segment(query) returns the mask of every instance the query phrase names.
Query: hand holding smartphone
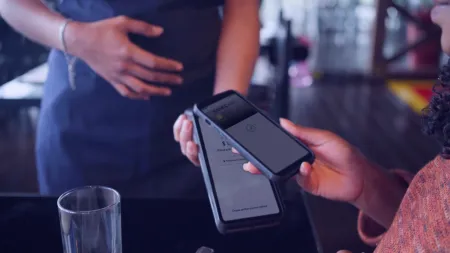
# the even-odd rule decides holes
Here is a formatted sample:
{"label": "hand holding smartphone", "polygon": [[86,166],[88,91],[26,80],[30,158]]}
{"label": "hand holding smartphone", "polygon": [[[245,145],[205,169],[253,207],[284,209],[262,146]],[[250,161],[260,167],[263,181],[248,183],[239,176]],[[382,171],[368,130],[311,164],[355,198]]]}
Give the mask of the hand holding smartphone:
{"label": "hand holding smartphone", "polygon": [[199,103],[195,105],[194,110],[195,115],[214,127],[240,154],[253,164],[268,178],[273,181],[286,180],[297,173],[301,163],[306,162],[312,163],[314,160],[314,154],[309,148],[287,132],[277,123],[268,117],[254,105],[238,93],[233,91],[227,91],[214,96],[207,100]]}
{"label": "hand holding smartphone", "polygon": [[279,223],[283,214],[283,205],[277,188],[275,184],[262,175],[252,175],[242,170],[242,166],[247,160],[241,156],[231,152],[231,147],[225,137],[220,135],[214,128],[198,117],[194,115],[191,118],[194,124],[194,140],[198,144],[200,152],[199,157],[203,175],[214,217],[217,228],[223,234],[271,226],[273,226]]}

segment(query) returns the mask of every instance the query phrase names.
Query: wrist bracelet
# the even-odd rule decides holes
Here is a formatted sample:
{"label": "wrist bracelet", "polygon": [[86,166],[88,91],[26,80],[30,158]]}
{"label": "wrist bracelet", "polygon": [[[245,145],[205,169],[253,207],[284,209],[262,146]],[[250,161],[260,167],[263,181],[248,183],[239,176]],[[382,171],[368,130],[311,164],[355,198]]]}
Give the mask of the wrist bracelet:
{"label": "wrist bracelet", "polygon": [[75,82],[76,75],[75,70],[75,65],[77,58],[69,55],[67,51],[68,51],[66,42],[65,37],[65,33],[67,26],[73,20],[67,19],[66,19],[62,25],[60,27],[59,33],[59,37],[61,42],[63,51],[67,64],[68,68],[68,72],[69,84],[73,91],[76,87]]}

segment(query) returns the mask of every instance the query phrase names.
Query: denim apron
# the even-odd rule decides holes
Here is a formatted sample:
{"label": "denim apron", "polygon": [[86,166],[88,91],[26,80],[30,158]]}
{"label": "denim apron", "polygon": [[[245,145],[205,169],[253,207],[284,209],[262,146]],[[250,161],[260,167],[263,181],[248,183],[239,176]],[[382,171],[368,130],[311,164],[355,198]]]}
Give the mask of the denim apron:
{"label": "denim apron", "polygon": [[172,127],[178,115],[198,101],[212,95],[214,82],[216,54],[221,26],[221,18],[219,12],[220,0],[60,0],[58,10],[66,17],[76,21],[91,22],[123,15],[163,27],[165,33],[159,38],[148,38],[137,35],[130,35],[130,39],[140,47],[157,55],[178,60],[184,64],[183,76],[184,84],[179,87],[174,87],[170,97],[152,97],[147,101],[141,101],[124,98],[82,61],[78,61],[75,68],[76,74],[76,89],[72,91],[68,79],[67,65],[62,51],[54,50],[49,55],[49,74],[45,85],[38,128],[36,145],[38,178],[41,194],[48,195],[57,195],[69,189],[85,185],[103,185],[115,188],[124,195],[151,197],[186,197],[204,194],[200,170],[191,165],[181,154],[179,146],[173,139]]}

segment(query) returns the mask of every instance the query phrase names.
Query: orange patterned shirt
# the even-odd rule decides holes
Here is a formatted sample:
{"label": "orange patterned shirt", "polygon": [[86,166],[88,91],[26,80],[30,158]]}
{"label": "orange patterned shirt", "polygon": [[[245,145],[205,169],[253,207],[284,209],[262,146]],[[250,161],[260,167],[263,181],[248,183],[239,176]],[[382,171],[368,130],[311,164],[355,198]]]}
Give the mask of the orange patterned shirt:
{"label": "orange patterned shirt", "polygon": [[[363,240],[369,243],[375,243],[378,245],[375,252],[410,253],[426,252],[439,253],[450,252],[450,160],[446,160],[440,157],[437,157],[423,168],[413,179],[394,218],[392,225],[384,234],[375,237],[367,235],[370,233],[373,235],[373,231],[366,231],[374,228],[374,225],[363,225],[359,224],[359,232]],[[365,220],[360,217],[359,222],[367,222],[367,216]]]}

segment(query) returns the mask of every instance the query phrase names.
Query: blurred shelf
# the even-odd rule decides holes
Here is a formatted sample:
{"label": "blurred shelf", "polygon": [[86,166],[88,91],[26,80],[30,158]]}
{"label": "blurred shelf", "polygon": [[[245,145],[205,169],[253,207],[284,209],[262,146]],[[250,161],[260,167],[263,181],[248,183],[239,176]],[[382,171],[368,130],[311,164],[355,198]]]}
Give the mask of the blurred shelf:
{"label": "blurred shelf", "polygon": [[43,86],[47,75],[48,69],[48,64],[43,64],[20,76],[11,81],[0,86],[0,106],[10,107],[17,108],[35,106],[39,106],[43,93]]}

